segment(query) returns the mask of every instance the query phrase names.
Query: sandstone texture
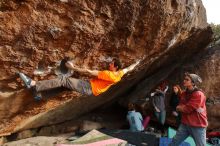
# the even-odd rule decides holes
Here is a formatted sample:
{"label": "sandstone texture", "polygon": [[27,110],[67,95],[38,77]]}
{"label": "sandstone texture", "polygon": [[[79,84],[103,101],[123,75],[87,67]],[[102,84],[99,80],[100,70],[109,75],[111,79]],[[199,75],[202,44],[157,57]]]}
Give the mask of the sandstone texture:
{"label": "sandstone texture", "polygon": [[[212,37],[212,32],[206,21],[206,14],[203,6],[201,0],[119,0],[71,0],[63,2],[58,0],[1,0],[0,3],[0,75],[0,135],[9,135],[12,133],[33,128],[60,123],[72,119],[76,118],[102,105],[121,100],[127,101],[131,99],[146,97],[152,88],[161,81],[166,78],[177,68],[182,65],[185,61],[203,51],[211,41]],[[119,57],[124,68],[141,59],[141,63],[134,71],[123,77],[122,81],[100,96],[83,96],[77,93],[69,92],[54,95],[37,102],[33,99],[30,91],[25,89],[23,84],[16,74],[17,70],[23,72],[35,80],[50,79],[56,77],[54,73],[53,68],[64,56],[68,56],[74,59],[76,65],[84,68],[104,70],[113,57]],[[204,85],[206,91],[211,88],[213,84],[217,85],[217,79],[214,84],[210,79],[211,75],[204,74],[201,76],[206,78]],[[209,90],[207,94],[213,97],[219,96],[217,87]],[[215,62],[207,62],[206,66],[210,68],[209,63],[213,64],[212,72],[216,75],[218,60]],[[87,77],[74,72],[74,77],[87,79]],[[207,67],[207,71],[211,71]]]}

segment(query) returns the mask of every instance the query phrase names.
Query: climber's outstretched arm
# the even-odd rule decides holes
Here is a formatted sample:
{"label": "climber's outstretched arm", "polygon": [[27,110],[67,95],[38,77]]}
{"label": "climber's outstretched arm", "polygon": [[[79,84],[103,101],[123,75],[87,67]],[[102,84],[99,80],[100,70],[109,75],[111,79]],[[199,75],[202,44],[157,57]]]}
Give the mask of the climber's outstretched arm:
{"label": "climber's outstretched arm", "polygon": [[73,64],[72,62],[68,61],[65,65],[70,69],[71,69],[78,72],[91,75],[94,76],[98,76],[98,72],[100,71],[96,70],[92,70],[83,68],[80,68],[74,65]]}
{"label": "climber's outstretched arm", "polygon": [[133,70],[140,62],[140,60],[137,61],[137,62],[131,65],[126,68],[123,69],[123,71],[126,75],[126,73]]}

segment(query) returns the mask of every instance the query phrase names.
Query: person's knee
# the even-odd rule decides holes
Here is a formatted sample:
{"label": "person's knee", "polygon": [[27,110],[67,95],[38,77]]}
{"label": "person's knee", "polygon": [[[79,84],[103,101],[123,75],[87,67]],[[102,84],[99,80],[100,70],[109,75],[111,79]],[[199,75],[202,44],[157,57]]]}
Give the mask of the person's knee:
{"label": "person's knee", "polygon": [[64,76],[60,76],[62,77],[59,77],[61,83],[64,88],[67,84],[69,80],[69,77]]}
{"label": "person's knee", "polygon": [[206,130],[203,128],[196,128],[192,129],[192,134],[193,138],[195,141],[196,145],[202,146],[206,144]]}
{"label": "person's knee", "polygon": [[194,138],[196,145],[201,146],[205,146],[206,144],[206,138],[200,135],[198,135],[195,137]]}

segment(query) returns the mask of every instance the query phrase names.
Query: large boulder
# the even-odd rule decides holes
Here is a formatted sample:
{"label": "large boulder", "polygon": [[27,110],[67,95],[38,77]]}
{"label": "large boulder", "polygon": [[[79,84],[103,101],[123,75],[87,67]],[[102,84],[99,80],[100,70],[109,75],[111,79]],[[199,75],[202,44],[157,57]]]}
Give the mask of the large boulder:
{"label": "large boulder", "polygon": [[[184,1],[172,0],[156,0],[152,1],[144,0],[139,0],[135,1],[129,0],[80,0],[76,1],[70,0],[65,2],[52,0],[45,1],[39,0],[13,0],[9,1],[3,0],[0,4],[0,62],[1,66],[0,71],[0,134],[4,135],[23,130],[62,122],[71,119],[76,118],[80,115],[90,111],[95,108],[115,99],[127,97],[145,96],[148,92],[147,88],[151,89],[154,84],[164,78],[184,61],[188,57],[206,47],[211,40],[212,32],[206,21],[206,15],[201,0]],[[36,80],[47,79],[55,77],[48,67],[53,66],[60,60],[65,56],[74,57],[75,64],[81,67],[100,70],[105,69],[106,65],[113,57],[118,56],[124,68],[139,59],[141,59],[141,64],[130,74],[124,77],[122,81],[107,92],[97,97],[90,97],[71,92],[66,92],[57,96],[40,102],[35,102],[32,98],[30,92],[24,89],[22,84],[15,74],[17,70],[27,74]],[[40,77],[37,73],[40,69],[42,73]],[[74,74],[78,77],[83,78],[83,76]]]}

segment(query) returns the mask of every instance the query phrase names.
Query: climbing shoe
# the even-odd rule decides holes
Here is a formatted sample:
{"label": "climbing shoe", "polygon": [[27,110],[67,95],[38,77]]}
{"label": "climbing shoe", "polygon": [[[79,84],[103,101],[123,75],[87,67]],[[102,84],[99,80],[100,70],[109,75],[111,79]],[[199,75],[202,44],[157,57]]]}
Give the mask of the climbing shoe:
{"label": "climbing shoe", "polygon": [[39,101],[43,98],[40,96],[34,96],[34,99],[37,101]]}
{"label": "climbing shoe", "polygon": [[19,72],[17,73],[22,80],[25,84],[26,88],[31,88],[31,80],[32,82],[31,78],[30,78],[23,73]]}

